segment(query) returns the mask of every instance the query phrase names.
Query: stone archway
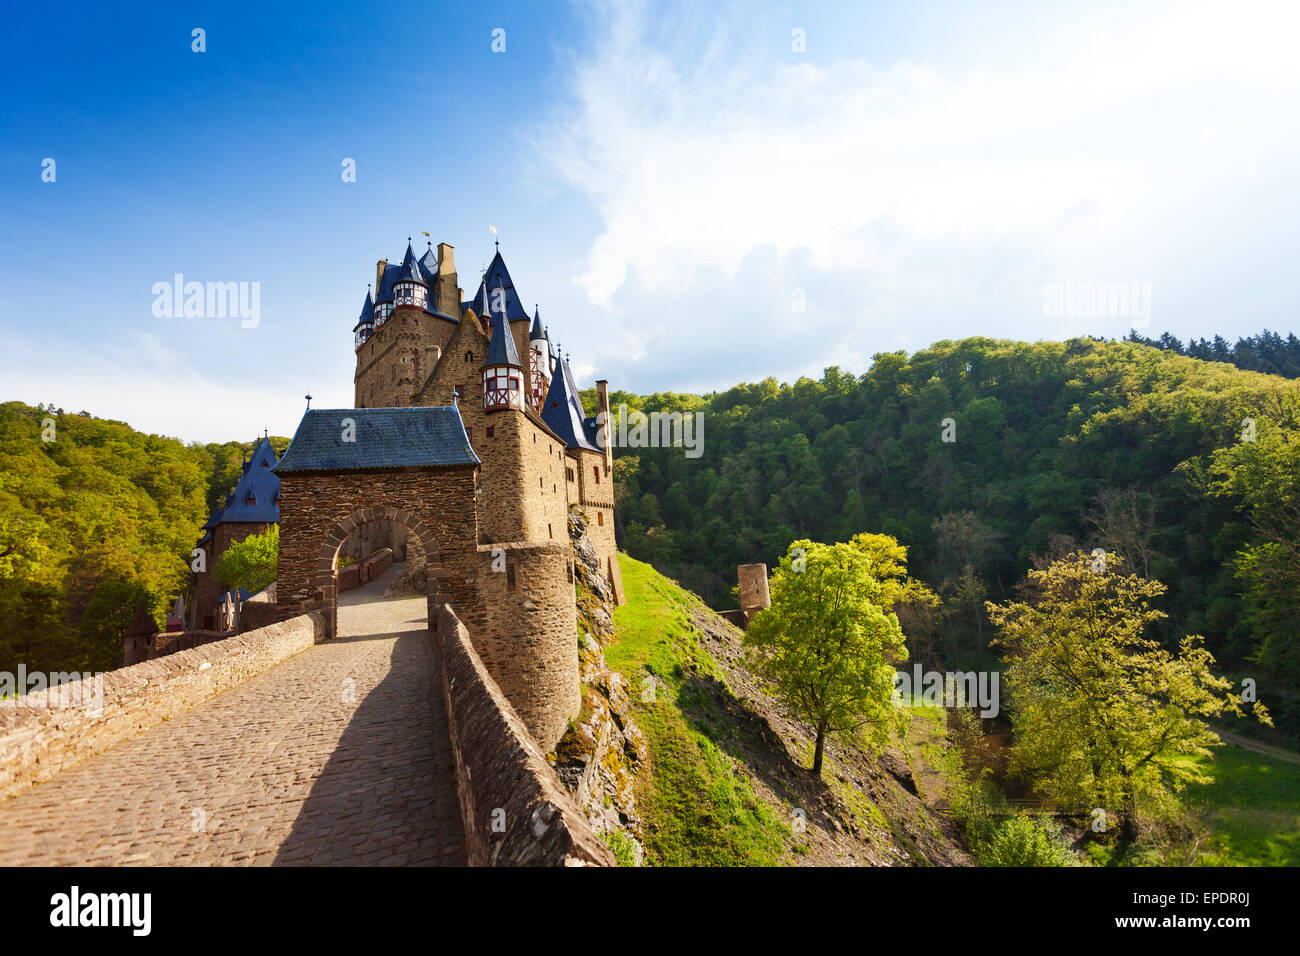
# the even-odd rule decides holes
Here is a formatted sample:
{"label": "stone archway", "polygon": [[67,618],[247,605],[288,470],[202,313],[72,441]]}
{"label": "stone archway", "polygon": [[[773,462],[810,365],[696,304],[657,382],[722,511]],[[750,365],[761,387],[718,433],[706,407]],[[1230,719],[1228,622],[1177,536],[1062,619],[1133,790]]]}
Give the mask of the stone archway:
{"label": "stone archway", "polygon": [[481,616],[481,602],[476,582],[477,538],[474,467],[375,469],[323,472],[288,472],[281,474],[281,507],[279,571],[277,586],[278,616],[285,618],[308,611],[320,611],[325,618],[328,638],[337,635],[337,557],[340,548],[354,530],[370,522],[385,520],[405,526],[408,536],[420,542],[430,568],[429,619],[434,620],[441,603],[448,602],[471,617]]}
{"label": "stone archway", "polygon": [[[437,549],[432,530],[419,518],[402,509],[387,507],[371,507],[358,510],[338,522],[326,536],[318,553],[315,580],[322,581],[329,575],[331,584],[322,588],[322,598],[328,603],[325,610],[330,636],[337,636],[338,580],[338,561],[341,547],[353,533],[368,524],[385,521],[401,525],[407,532],[407,560],[414,558],[422,561],[429,570],[430,586],[427,593],[429,621],[433,621],[439,601],[436,587]],[[327,558],[325,552],[331,548],[333,555]],[[435,558],[430,562],[429,555]]]}

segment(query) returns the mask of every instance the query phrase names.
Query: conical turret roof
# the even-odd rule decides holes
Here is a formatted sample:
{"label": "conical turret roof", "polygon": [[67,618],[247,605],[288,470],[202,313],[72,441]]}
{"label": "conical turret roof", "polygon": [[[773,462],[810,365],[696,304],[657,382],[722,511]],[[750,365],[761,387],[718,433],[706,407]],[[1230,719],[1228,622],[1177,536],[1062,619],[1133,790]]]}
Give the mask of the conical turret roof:
{"label": "conical turret roof", "polygon": [[401,267],[395,280],[396,282],[411,281],[426,283],[426,280],[409,242]]}
{"label": "conical turret roof", "polygon": [[564,440],[568,448],[581,448],[600,452],[587,438],[584,423],[586,417],[571,370],[566,359],[561,359],[556,368],[556,373],[552,379],[541,412],[543,420],[554,432]]}
{"label": "conical turret roof", "polygon": [[487,355],[481,367],[498,366],[511,366],[522,368],[513,334],[507,321],[503,321],[501,316],[492,314],[491,301],[494,296],[484,296],[488,313],[492,322],[491,339]]}
{"label": "conical turret roof", "polygon": [[370,289],[368,288],[361,312],[353,331],[358,331],[362,326],[372,325],[374,321],[374,302],[371,295]]}

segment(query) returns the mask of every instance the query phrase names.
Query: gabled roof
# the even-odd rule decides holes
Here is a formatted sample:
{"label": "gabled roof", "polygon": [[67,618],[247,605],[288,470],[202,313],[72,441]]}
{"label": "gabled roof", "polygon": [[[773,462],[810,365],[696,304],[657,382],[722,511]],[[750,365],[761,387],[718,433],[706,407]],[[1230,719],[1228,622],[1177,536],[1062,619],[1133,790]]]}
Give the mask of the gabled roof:
{"label": "gabled roof", "polygon": [[427,281],[409,242],[404,258],[394,282],[412,281],[427,285]]}
{"label": "gabled roof", "polygon": [[[261,438],[245,466],[244,471],[220,516],[218,523],[235,522],[274,523],[279,521],[279,500],[280,482],[273,470],[277,460],[268,438]],[[251,505],[247,504],[250,494],[255,502]]]}
{"label": "gabled roof", "polygon": [[501,316],[491,314],[491,300],[496,296],[488,296],[489,317],[492,323],[490,344],[481,368],[492,366],[512,366],[522,368],[513,336],[508,322],[501,320]]}
{"label": "gabled roof", "polygon": [[[458,408],[453,406],[349,409],[313,409],[306,412],[285,455],[276,467],[278,473],[411,467],[429,467],[479,464],[479,460],[470,446]],[[344,441],[345,434],[356,440]]]}
{"label": "gabled roof", "polygon": [[484,276],[486,287],[494,291],[501,287],[504,293],[506,315],[510,321],[522,320],[526,322],[529,318],[521,302],[507,268],[498,249]]}
{"label": "gabled roof", "polygon": [[359,317],[353,331],[355,332],[363,326],[372,325],[374,321],[374,303],[371,296],[369,288]]}
{"label": "gabled roof", "polygon": [[563,440],[568,448],[583,448],[593,451],[600,451],[588,437],[584,423],[586,416],[567,361],[561,360],[558,365],[542,407],[542,419]]}

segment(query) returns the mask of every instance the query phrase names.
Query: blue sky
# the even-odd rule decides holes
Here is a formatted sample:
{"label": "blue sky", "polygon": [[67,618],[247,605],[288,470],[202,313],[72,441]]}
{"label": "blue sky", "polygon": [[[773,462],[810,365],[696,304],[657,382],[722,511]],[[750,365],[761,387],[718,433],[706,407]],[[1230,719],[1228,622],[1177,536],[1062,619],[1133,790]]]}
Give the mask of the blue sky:
{"label": "blue sky", "polygon": [[[134,13],[74,3],[56,18],[32,5],[10,9],[0,48],[0,321],[10,347],[0,354],[0,400],[54,403],[197,441],[292,433],[309,390],[317,407],[352,404],[352,327],[377,258],[401,256],[408,235],[453,243],[462,286],[473,287],[497,230],[524,302],[537,303],[584,385],[601,376],[631,391],[706,390],[773,375],[787,380],[835,364],[861,373],[874,354],[969,335],[1038,339],[1170,330],[1181,337],[1297,330],[1296,222],[1300,220],[1300,69],[1290,47],[1299,24],[1293,5],[1274,3],[1006,4],[384,4],[316,4],[140,5]],[[188,280],[260,283],[260,320],[155,316],[153,286],[179,272]],[[1051,314],[1044,293],[1067,285],[1134,289],[1132,314]],[[356,182],[341,181],[343,159],[356,160]],[[192,51],[192,29],[205,30],[206,52]],[[495,29],[505,29],[505,52],[492,51]],[[53,183],[41,179],[45,159],[55,160]]]}

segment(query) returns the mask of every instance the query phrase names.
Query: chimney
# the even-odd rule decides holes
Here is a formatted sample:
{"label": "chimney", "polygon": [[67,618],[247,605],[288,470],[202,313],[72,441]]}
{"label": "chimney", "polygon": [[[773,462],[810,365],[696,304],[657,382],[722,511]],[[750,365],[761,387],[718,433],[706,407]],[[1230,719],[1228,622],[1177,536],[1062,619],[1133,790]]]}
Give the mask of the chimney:
{"label": "chimney", "polygon": [[450,244],[441,241],[438,245],[439,275],[456,275],[456,270],[454,260],[454,247]]}
{"label": "chimney", "polygon": [[612,448],[614,436],[614,423],[610,415],[607,380],[598,380],[596,384],[598,395],[598,414],[603,413],[603,418],[598,416],[598,422],[604,421],[605,433],[604,451],[606,472],[609,473],[612,468]]}
{"label": "chimney", "polygon": [[380,259],[377,263],[377,268],[375,288],[375,295],[376,301],[383,282],[383,276],[387,263],[387,259]]}

